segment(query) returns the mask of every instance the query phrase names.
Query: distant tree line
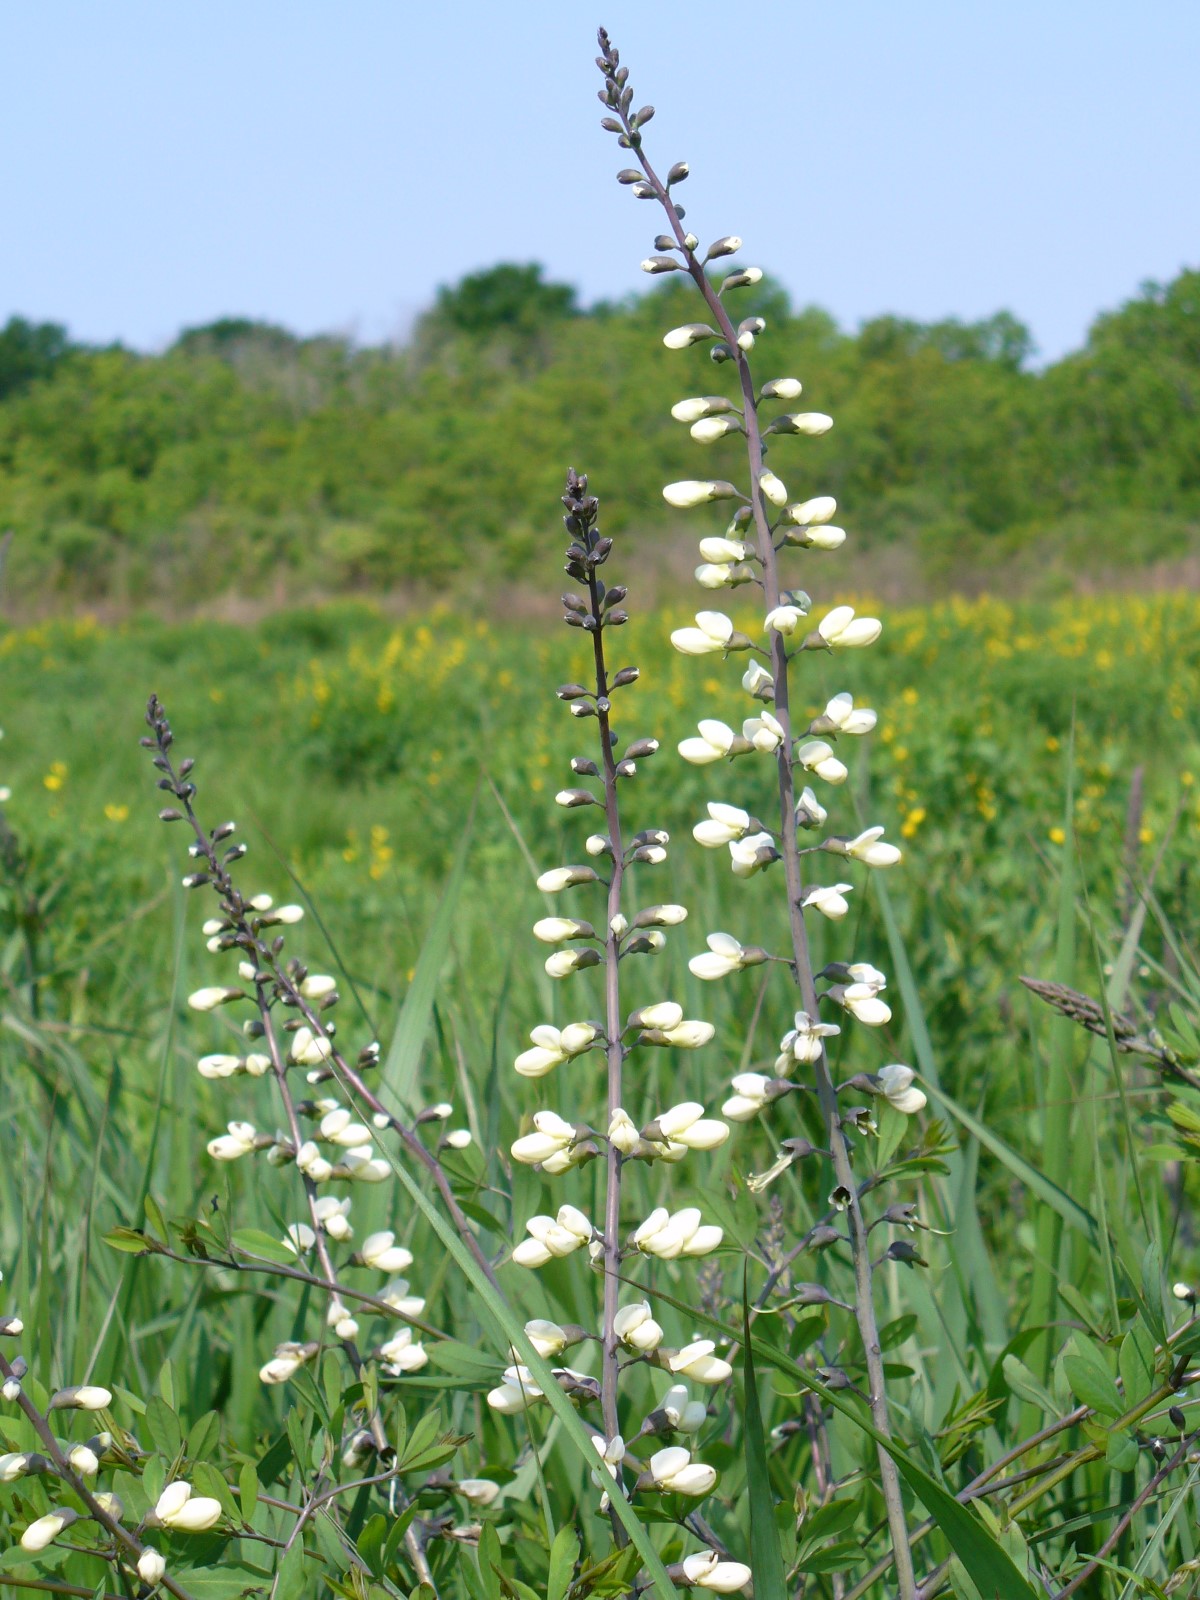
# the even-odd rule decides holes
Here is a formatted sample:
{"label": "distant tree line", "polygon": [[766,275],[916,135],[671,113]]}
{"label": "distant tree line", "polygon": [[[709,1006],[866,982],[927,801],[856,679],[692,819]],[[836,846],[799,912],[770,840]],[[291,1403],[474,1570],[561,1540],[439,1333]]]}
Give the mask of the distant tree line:
{"label": "distant tree line", "polygon": [[[725,374],[698,354],[665,351],[661,332],[692,315],[691,301],[669,282],[636,299],[581,309],[571,288],[546,281],[536,264],[500,264],[442,290],[404,347],[359,348],[336,336],[301,339],[273,325],[233,317],[186,331],[161,355],[75,345],[61,326],[12,317],[0,332],[0,530],[13,529],[7,601],[202,602],[230,591],[273,596],[520,581],[534,562],[550,561],[562,472],[571,462],[590,471],[611,526],[635,528],[645,550],[691,543],[660,497],[664,471],[693,477],[695,450],[668,411],[679,396],[720,390]],[[854,586],[1046,588],[1127,576],[1156,563],[1180,563],[1200,551],[1200,271],[1187,271],[1096,320],[1082,349],[1037,371],[1029,331],[1007,312],[976,323],[875,318],[849,334],[817,308],[793,309],[781,287],[766,280],[738,306],[767,316],[771,370],[804,379],[807,405],[835,413],[838,427],[821,441],[778,446],[778,469],[797,495],[834,492],[855,538]],[[711,473],[724,476],[736,445],[714,445]]]}

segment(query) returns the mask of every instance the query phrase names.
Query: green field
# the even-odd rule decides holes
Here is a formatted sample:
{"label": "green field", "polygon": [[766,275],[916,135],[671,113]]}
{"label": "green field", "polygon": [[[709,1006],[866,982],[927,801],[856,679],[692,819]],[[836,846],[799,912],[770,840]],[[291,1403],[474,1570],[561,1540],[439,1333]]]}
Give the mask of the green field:
{"label": "green field", "polygon": [[[227,1045],[230,1026],[186,1011],[183,995],[222,976],[199,935],[206,908],[182,890],[183,837],[154,820],[159,801],[140,738],[146,694],[159,694],[196,769],[205,823],[233,817],[252,850],[241,881],[312,911],[290,943],[316,970],[345,969],[344,1035],[388,1042],[455,863],[465,859],[415,1100],[451,1099],[475,1146],[450,1164],[497,1252],[540,1199],[543,1180],[506,1160],[522,1116],[541,1101],[509,1068],[534,1023],[587,1014],[585,974],[567,996],[544,975],[529,925],[546,910],[534,872],[579,855],[584,825],[552,801],[586,735],[550,690],[581,672],[579,634],[431,615],[399,624],[362,605],[277,613],[254,628],[205,623],[59,621],[0,635],[4,714],[0,777],[7,787],[2,959],[0,1249],[28,1327],[23,1347],[43,1383],[116,1372],[130,1391],[150,1393],[164,1364],[185,1425],[216,1409],[228,1444],[254,1455],[279,1430],[279,1393],[257,1383],[257,1356],[301,1325],[305,1300],[247,1278],[121,1255],[98,1242],[108,1227],[141,1224],[145,1192],[178,1218],[231,1208],[236,1224],[280,1231],[290,1184],[208,1162],[201,1144],[235,1115],[274,1125],[268,1083],[207,1084],[193,1070],[198,1054]],[[835,689],[880,707],[880,729],[835,797],[838,823],[881,822],[905,846],[905,863],[856,892],[852,918],[829,927],[817,963],[853,952],[892,973],[893,1024],[853,1043],[858,1069],[911,1059],[999,1143],[979,1145],[950,1112],[951,1176],[928,1182],[921,1210],[942,1226],[948,1183],[963,1183],[949,1237],[918,1236],[932,1275],[882,1279],[883,1313],[917,1381],[904,1426],[936,1430],[962,1411],[1021,1322],[1041,1226],[1019,1160],[1047,1164],[1046,1141],[1070,1127],[1069,1192],[1079,1207],[1105,1210],[1125,1268],[1157,1237],[1177,1278],[1200,1266],[1188,1229],[1173,1240],[1178,1189],[1136,1183],[1128,1148],[1157,1138],[1151,1080],[1135,1072],[1118,1092],[1103,1043],[1055,1025],[1018,984],[1019,974],[1067,977],[1097,995],[1141,888],[1153,887],[1130,1003],[1153,1012],[1187,986],[1187,951],[1197,935],[1200,601],[1172,597],[1077,600],[1027,607],[982,600],[890,613],[876,650],[816,660],[800,691],[815,714]],[[665,636],[683,618],[636,614],[619,642],[643,678],[619,706],[623,739],[656,733],[664,744],[627,791],[633,824],[671,830],[669,862],[646,871],[640,898],[683,901],[692,915],[629,979],[634,1004],[671,994],[718,1026],[714,1043],[694,1054],[656,1053],[637,1088],[648,1103],[718,1102],[733,1071],[768,1066],[790,1016],[785,985],[763,990],[754,971],[716,985],[691,979],[685,963],[714,928],[783,943],[781,898],[767,876],[741,883],[688,836],[707,799],[747,797],[748,768],[686,768],[673,749],[703,715],[742,715],[732,675],[677,656]],[[557,1476],[538,1491],[528,1455],[512,1479],[508,1430],[479,1400],[500,1364],[496,1335],[419,1217],[391,1190],[356,1197],[356,1226],[390,1226],[416,1247],[428,1321],[456,1338],[411,1385],[410,1423],[440,1384],[451,1423],[474,1439],[459,1470],[497,1474],[528,1500],[518,1571],[540,1571],[542,1518],[568,1515],[583,1469],[551,1438]],[[752,1123],[712,1159],[697,1194],[762,1260],[773,1228],[820,1211],[818,1176],[792,1170],[755,1203],[735,1179],[770,1166],[778,1137],[806,1129],[809,1112],[791,1100],[770,1128]],[[525,1315],[592,1318],[586,1271],[573,1260],[529,1283],[504,1279]],[[1070,1318],[1108,1316],[1104,1258],[1068,1234]],[[736,1323],[741,1282],[705,1267],[703,1311]],[[716,1439],[705,1453],[727,1472],[724,1532],[738,1540],[738,1451]],[[664,1192],[657,1167],[631,1182],[633,1216]],[[785,1379],[766,1395],[769,1422],[790,1415]],[[671,1168],[671,1204],[687,1203],[687,1174]],[[1070,1105],[1046,1103],[1048,1081],[1070,1085]]]}

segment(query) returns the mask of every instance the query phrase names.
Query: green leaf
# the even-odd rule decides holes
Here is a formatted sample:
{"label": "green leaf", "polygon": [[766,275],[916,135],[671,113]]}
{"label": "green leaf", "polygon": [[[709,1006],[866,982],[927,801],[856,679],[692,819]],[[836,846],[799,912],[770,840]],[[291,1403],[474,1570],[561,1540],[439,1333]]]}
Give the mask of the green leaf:
{"label": "green leaf", "polygon": [[126,1227],[120,1226],[112,1229],[102,1235],[103,1242],[116,1250],[133,1254],[153,1253],[156,1248],[154,1241],[141,1231]]}
{"label": "green leaf", "polygon": [[235,1230],[232,1236],[232,1243],[237,1251],[275,1264],[294,1266],[297,1260],[295,1252],[276,1237],[260,1229],[246,1228]]}
{"label": "green leaf", "polygon": [[565,1600],[572,1583],[580,1550],[579,1539],[573,1527],[563,1526],[556,1534],[550,1552],[546,1596],[546,1600]]}
{"label": "green leaf", "polygon": [[210,1456],[218,1443],[220,1434],[220,1415],[214,1411],[209,1411],[199,1418],[188,1433],[186,1444],[186,1455],[193,1460],[203,1460]]}
{"label": "green leaf", "polygon": [[183,1436],[180,1421],[171,1408],[160,1396],[154,1395],[147,1403],[145,1417],[146,1430],[155,1446],[165,1457],[172,1458],[182,1452]]}
{"label": "green leaf", "polygon": [[381,1513],[377,1513],[368,1520],[357,1539],[357,1551],[374,1576],[382,1577],[384,1568],[382,1557],[387,1535],[387,1522]]}
{"label": "green leaf", "polygon": [[300,1600],[306,1589],[306,1579],[304,1569],[304,1549],[302,1540],[298,1539],[283,1555],[277,1569],[271,1600]]}
{"label": "green leaf", "polygon": [[1063,1370],[1072,1392],[1080,1402],[1104,1414],[1118,1416],[1126,1409],[1103,1355],[1095,1344],[1080,1334],[1075,1334],[1071,1349],[1062,1359]]}
{"label": "green leaf", "polygon": [[228,1561],[222,1558],[219,1565],[190,1569],[172,1569],[170,1575],[185,1592],[199,1600],[235,1600],[248,1592],[264,1591],[270,1585],[270,1575],[255,1568]]}
{"label": "green leaf", "polygon": [[1124,1430],[1117,1429],[1112,1431],[1109,1435],[1106,1447],[1105,1457],[1107,1464],[1116,1470],[1124,1472],[1132,1471],[1138,1462],[1139,1454],[1136,1442],[1130,1433]]}
{"label": "green leaf", "polygon": [[474,823],[474,800],[471,813],[458,839],[454,865],[446,882],[436,914],[423,942],[411,982],[406,993],[382,1072],[382,1082],[406,1111],[413,1109],[420,1057],[429,1029],[438,982],[450,948],[459,897],[467,869],[470,841]]}
{"label": "green leaf", "polygon": [[144,1198],[144,1210],[147,1222],[161,1240],[165,1242],[170,1238],[165,1217],[159,1203],[151,1194],[147,1193]]}
{"label": "green leaf", "polygon": [[1011,1351],[1002,1358],[1002,1371],[1012,1393],[1024,1401],[1034,1406],[1047,1418],[1056,1418],[1060,1412],[1049,1392],[1037,1379],[1028,1367]]}
{"label": "green leaf", "polygon": [[1093,1245],[1098,1244],[1098,1226],[1094,1217],[1059,1186],[1053,1182],[983,1123],[937,1087],[927,1085],[929,1094],[982,1145],[991,1151],[1019,1180],[1071,1226],[1084,1234]]}
{"label": "green leaf", "polygon": [[239,1500],[241,1516],[244,1523],[248,1524],[252,1522],[258,1502],[259,1488],[259,1479],[254,1463],[247,1461],[242,1464],[239,1474]]}
{"label": "green leaf", "polygon": [[1154,1341],[1139,1318],[1122,1341],[1119,1353],[1118,1366],[1124,1389],[1124,1409],[1128,1410],[1140,1405],[1153,1390],[1155,1375],[1155,1360]]}
{"label": "green leaf", "polygon": [[756,1600],[788,1600],[783,1561],[775,1515],[775,1501],[771,1490],[765,1436],[758,1396],[752,1342],[747,1270],[743,1279],[743,1337],[745,1404],[744,1429],[744,1449],[750,1520],[750,1548]]}

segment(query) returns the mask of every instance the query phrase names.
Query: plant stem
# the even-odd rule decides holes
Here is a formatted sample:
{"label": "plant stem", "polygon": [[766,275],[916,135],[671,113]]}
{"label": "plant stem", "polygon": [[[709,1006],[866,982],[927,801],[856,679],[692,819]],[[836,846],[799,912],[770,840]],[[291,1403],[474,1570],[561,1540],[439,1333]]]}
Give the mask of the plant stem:
{"label": "plant stem", "polygon": [[[684,228],[670,195],[645,156],[639,136],[623,111],[621,117],[634,154],[662,205],[687,267],[736,363],[744,407],[743,415],[751,484],[751,501],[767,612],[779,605],[780,589],[775,547],[761,484],[764,454],[752,372],[720,297],[686,239]],[[850,1195],[847,1214],[855,1277],[855,1315],[863,1347],[869,1385],[869,1404],[874,1426],[885,1437],[892,1436],[884,1370],[873,1298],[872,1271],[867,1236],[846,1139],[841,1129],[836,1094],[823,1048],[813,1065],[815,1084],[837,1183]],[[775,690],[775,714],[785,735],[777,753],[780,824],[779,841],[784,862],[795,975],[804,1010],[816,1021],[818,1004],[802,906],[803,884],[796,828],[789,693],[789,664],[786,637],[773,629],[771,656]],[[880,1481],[892,1541],[900,1600],[915,1600],[916,1586],[898,1469],[882,1444],[878,1450]]]}
{"label": "plant stem", "polygon": [[[604,807],[613,863],[607,898],[607,926],[605,932],[605,1021],[607,1073],[607,1127],[622,1104],[622,1079],[625,1051],[620,993],[621,938],[616,920],[620,913],[624,873],[624,857],[613,734],[610,721],[608,676],[604,650],[602,592],[595,565],[588,570],[597,717],[603,767]],[[604,1263],[601,1400],[605,1442],[615,1439],[620,1433],[618,1400],[619,1346],[615,1330],[620,1283],[620,1237],[622,1154],[611,1138],[607,1143],[604,1227]],[[623,1529],[614,1517],[612,1530],[619,1546],[628,1542]],[[594,521],[585,526],[584,541],[590,548],[596,541]]]}

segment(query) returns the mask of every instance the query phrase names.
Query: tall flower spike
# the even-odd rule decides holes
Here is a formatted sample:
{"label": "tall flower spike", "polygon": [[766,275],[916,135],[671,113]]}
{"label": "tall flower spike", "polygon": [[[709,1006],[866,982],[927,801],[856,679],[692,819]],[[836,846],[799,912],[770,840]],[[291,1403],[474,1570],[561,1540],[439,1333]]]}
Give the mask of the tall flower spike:
{"label": "tall flower spike", "polygon": [[[687,1017],[674,1000],[657,1000],[628,1012],[622,985],[630,958],[657,953],[688,912],[677,904],[653,904],[636,911],[626,904],[634,869],[664,860],[668,836],[651,827],[630,836],[623,813],[621,784],[660,747],[654,738],[627,741],[623,758],[614,724],[614,695],[638,677],[634,667],[611,672],[607,648],[613,629],[626,623],[625,588],[604,582],[613,541],[600,535],[597,502],[583,476],[570,472],[563,497],[567,575],[585,592],[564,594],[564,621],[591,639],[591,684],[558,691],[571,707],[582,699],[591,707],[599,748],[596,758],[578,756],[571,764],[575,776],[599,780],[599,787],[567,790],[570,811],[603,812],[605,832],[588,837],[587,853],[607,859],[607,877],[592,869],[549,868],[537,880],[543,890],[604,884],[603,915],[546,917],[534,927],[539,940],[572,945],[568,955],[585,957],[559,969],[569,977],[589,966],[603,971],[604,1021],[536,1028],[514,1067],[521,1076],[539,1078],[594,1045],[605,1050],[605,1103],[566,1114],[540,1109],[512,1147],[512,1158],[570,1182],[573,1167],[604,1152],[604,1214],[598,1225],[569,1202],[555,1216],[535,1215],[524,1223],[528,1236],[513,1249],[513,1263],[535,1269],[586,1247],[602,1274],[599,1380],[565,1370],[555,1374],[575,1399],[586,1401],[595,1389],[600,1400],[602,1435],[595,1440],[608,1478],[620,1484],[624,1452],[620,1397],[621,1357],[654,1355],[664,1337],[649,1300],[621,1307],[623,1166],[627,1160],[669,1162],[716,1147],[729,1133],[726,1125],[703,1115],[703,1106],[688,1101],[654,1119],[650,1107],[635,1107],[644,1127],[630,1113],[624,1061],[640,1045],[696,1050],[713,1036],[711,1024]],[[722,1230],[704,1223],[698,1210],[662,1215],[669,1227],[658,1230],[657,1253],[665,1259],[706,1253],[720,1245]],[[686,652],[708,653],[743,647],[728,617],[703,611],[677,642]],[[492,1410],[515,1415],[536,1398],[519,1363],[487,1397]],[[733,495],[732,486],[699,481],[672,486],[667,499],[681,507]],[[702,1494],[709,1469],[697,1467],[685,1481]],[[707,335],[689,328],[668,341],[681,347]],[[703,401],[685,410],[693,422],[706,413]],[[700,730],[725,746],[719,724]],[[735,559],[745,554],[740,544],[727,553]],[[607,1506],[611,1494],[596,1474]],[[728,749],[739,742],[729,730]]]}
{"label": "tall flower spike", "polygon": [[[737,398],[681,402],[675,414],[710,438],[704,419],[735,414],[746,451],[748,520],[744,537],[755,545],[767,615],[762,648],[769,665],[753,660],[742,682],[748,694],[772,702],[772,745],[779,772],[780,815],[777,835],[756,829],[741,808],[722,804],[694,829],[697,842],[714,849],[727,844],[735,875],[746,879],[782,857],[792,948],[791,968],[799,988],[805,1027],[793,1036],[809,1061],[840,1195],[844,1197],[855,1272],[854,1309],[863,1348],[873,1423],[882,1436],[891,1433],[887,1390],[874,1307],[868,1235],[832,1076],[817,1023],[819,999],[809,954],[805,912],[837,917],[844,912],[846,885],[820,890],[803,882],[797,829],[821,827],[825,812],[806,790],[797,802],[796,769],[839,784],[848,770],[821,738],[810,738],[794,752],[790,674],[795,636],[809,603],[780,589],[779,550],[791,545],[833,549],[845,535],[829,526],[837,506],[829,495],[791,503],[785,483],[766,459],[768,437],[814,439],[829,431],[833,419],[819,411],[781,412],[764,425],[759,407],[797,399],[803,386],[794,378],[774,379],[757,387],[747,357],[766,328],[761,316],[732,322],[723,297],[735,278],[716,285],[706,270],[707,262],[740,248],[740,238],[724,235],[701,257],[695,236],[684,229],[682,211],[646,156],[641,117],[606,35],[600,34],[608,126],[635,160],[636,193],[657,199],[667,221],[660,243],[687,272],[704,302],[706,320],[684,335],[667,335],[666,348],[682,352],[701,339],[718,365],[729,364],[737,384]],[[901,1600],[914,1600],[916,1586],[897,1469],[882,1443],[877,1456]],[[827,611],[799,649],[834,651],[867,647],[880,635],[882,623],[843,604]],[[676,630],[670,642],[685,655],[727,654],[731,648],[749,648],[723,613],[700,613],[694,627]],[[848,974],[826,992],[851,1015],[876,1026],[891,1016],[871,980]],[[667,503],[687,508],[738,495],[737,485],[688,480],[665,487]],[[856,714],[847,698],[836,697],[812,734],[865,733],[870,715]],[[874,837],[858,836],[826,845],[845,857],[885,866],[896,857]],[[698,739],[684,742],[683,758],[702,765],[725,754],[723,733],[710,740],[702,725]],[[743,1077],[744,1089],[726,1108],[731,1116],[750,1116],[771,1097]],[[717,975],[719,965],[700,957],[702,975]],[[653,1242],[657,1230],[650,1228],[639,1248]]]}
{"label": "tall flower spike", "polygon": [[[304,916],[300,906],[275,906],[267,894],[243,894],[230,869],[246,854],[244,845],[229,845],[233,822],[206,831],[196,815],[194,761],[175,762],[172,731],[161,704],[152,697],[147,710],[148,736],[142,740],[174,804],[159,814],[164,821],[187,823],[193,835],[188,854],[204,868],[188,876],[189,887],[206,887],[217,896],[218,914],[203,925],[207,948],[217,957],[235,953],[244,987],[208,985],[189,996],[196,1012],[243,1004],[253,1012],[243,1029],[258,1047],[246,1055],[209,1054],[199,1060],[203,1077],[235,1085],[242,1076],[271,1078],[284,1127],[273,1135],[259,1132],[250,1122],[235,1120],[207,1146],[213,1160],[230,1162],[264,1153],[271,1166],[294,1166],[304,1193],[305,1216],[287,1226],[284,1242],[298,1260],[294,1274],[325,1291],[325,1326],[338,1342],[356,1380],[366,1359],[359,1347],[360,1327],[367,1314],[385,1323],[376,1353],[384,1379],[397,1380],[427,1364],[428,1354],[408,1323],[424,1311],[424,1301],[400,1278],[374,1296],[346,1284],[339,1275],[349,1265],[391,1275],[412,1266],[413,1253],[388,1230],[375,1232],[353,1253],[352,1198],[329,1190],[337,1184],[384,1183],[393,1177],[391,1164],[376,1152],[376,1139],[387,1132],[398,1136],[405,1156],[416,1161],[432,1176],[444,1204],[480,1268],[494,1281],[494,1272],[464,1215],[436,1153],[427,1148],[418,1131],[423,1123],[441,1124],[454,1110],[449,1104],[429,1108],[409,1124],[387,1109],[362,1077],[380,1064],[379,1046],[372,1040],[350,1061],[341,1053],[330,1014],[340,998],[332,975],[310,972],[297,957],[285,958],[283,928],[293,928]],[[191,1495],[187,1483],[168,1484],[155,1510],[160,1523],[175,1530],[203,1531],[220,1515],[219,1501]],[[259,1369],[263,1384],[286,1385],[321,1350],[319,1342],[286,1341]],[[365,1415],[365,1435],[381,1459],[393,1459],[381,1404]],[[295,1087],[300,1072],[310,1084],[336,1081],[352,1105],[331,1096],[316,1100],[298,1098]],[[422,1581],[428,1570],[421,1553],[425,1522],[419,1518],[404,1540],[415,1573]],[[109,1404],[108,1390],[60,1391],[55,1405]],[[445,1135],[444,1143],[458,1149],[469,1135],[463,1130]],[[595,877],[589,868],[579,868],[580,878]]]}

